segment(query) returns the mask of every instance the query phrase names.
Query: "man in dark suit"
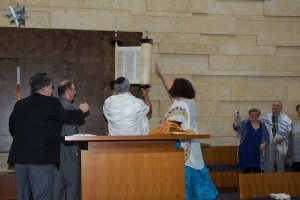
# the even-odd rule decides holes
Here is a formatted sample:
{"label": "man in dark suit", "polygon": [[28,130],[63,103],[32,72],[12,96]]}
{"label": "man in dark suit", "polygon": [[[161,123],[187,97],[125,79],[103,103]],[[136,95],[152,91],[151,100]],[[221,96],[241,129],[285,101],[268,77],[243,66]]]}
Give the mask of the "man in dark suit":
{"label": "man in dark suit", "polygon": [[[58,168],[55,168],[55,174],[53,199],[58,200],[77,200],[78,198],[78,156],[77,158],[78,152],[78,146],[73,142],[62,141],[61,143],[60,158],[60,164]],[[76,89],[74,83],[68,80],[65,80],[60,83],[58,87],[58,94],[63,107],[68,110],[74,110],[75,108],[73,104],[74,99],[76,94]],[[77,134],[79,133],[78,127],[77,123],[64,123],[61,134],[62,137]]]}
{"label": "man in dark suit", "polygon": [[89,109],[88,104],[84,103],[79,105],[79,109],[75,110],[65,110],[62,106],[58,98],[52,97],[52,93],[54,88],[50,79],[45,72],[32,76],[29,82],[32,94],[24,99],[17,101],[11,114],[9,120],[9,129],[12,136],[13,140],[8,159],[8,163],[15,165],[17,196],[18,200],[29,200],[31,191],[34,199],[41,200],[51,200],[53,195],[54,175],[53,167],[59,164],[60,156],[61,131],[63,122],[75,122],[79,120],[83,120]]}

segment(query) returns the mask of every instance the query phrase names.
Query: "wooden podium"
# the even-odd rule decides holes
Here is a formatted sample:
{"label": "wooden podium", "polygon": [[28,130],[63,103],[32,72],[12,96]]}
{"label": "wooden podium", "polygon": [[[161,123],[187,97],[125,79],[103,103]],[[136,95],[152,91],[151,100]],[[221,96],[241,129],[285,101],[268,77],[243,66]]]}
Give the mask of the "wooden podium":
{"label": "wooden podium", "polygon": [[75,141],[81,143],[80,146],[86,146],[86,148],[81,149],[79,154],[80,164],[80,179],[81,185],[80,194],[82,200],[157,200],[162,199],[183,200],[185,195],[184,178],[184,153],[183,149],[175,149],[175,141],[179,139],[184,140],[204,138],[210,138],[210,135],[158,135],[156,136],[65,136],[65,141]]}

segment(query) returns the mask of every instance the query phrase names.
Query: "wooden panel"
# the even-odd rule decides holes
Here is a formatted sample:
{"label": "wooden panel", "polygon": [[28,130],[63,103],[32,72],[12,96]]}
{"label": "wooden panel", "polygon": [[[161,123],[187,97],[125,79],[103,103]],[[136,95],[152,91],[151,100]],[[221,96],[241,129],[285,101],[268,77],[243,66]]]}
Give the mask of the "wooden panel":
{"label": "wooden panel", "polygon": [[[174,200],[179,199],[184,200],[184,155],[182,150],[176,150],[173,145],[173,148],[158,149],[138,148],[134,150],[125,148],[113,151],[82,150],[81,153],[81,166],[82,200],[111,200],[115,199],[130,200],[154,200],[152,199],[160,200],[170,199]],[[149,147],[150,145],[145,145]]]}
{"label": "wooden panel", "polygon": [[0,199],[16,199],[16,189],[15,178],[15,174],[13,173],[5,173],[0,172]]}
{"label": "wooden panel", "polygon": [[238,163],[237,147],[235,146],[213,146],[211,147],[204,147],[200,148],[202,149],[203,158],[205,162],[206,165],[237,165]]}
{"label": "wooden panel", "polygon": [[209,171],[209,175],[211,180],[216,188],[217,188],[220,193],[222,191],[227,192],[232,191],[236,192],[238,189],[238,175],[242,172],[236,171]]}
{"label": "wooden panel", "polygon": [[89,142],[88,145],[88,149],[91,150],[96,149],[98,152],[98,149],[102,151],[123,151],[125,147],[126,151],[136,151],[137,149],[141,149],[144,151],[151,151],[165,149],[173,149],[175,146],[175,141],[155,141],[157,142],[141,141],[138,142],[134,141],[114,141],[112,142]]}
{"label": "wooden panel", "polygon": [[274,193],[284,193],[288,194],[292,196],[300,196],[300,172],[287,172],[283,173],[269,173],[247,174],[239,174],[239,195],[241,200],[244,200],[257,197],[268,197],[269,194]]}
{"label": "wooden panel", "polygon": [[[237,152],[237,147],[235,146],[213,146],[209,147],[201,147],[204,161],[207,167],[209,168],[213,165],[218,166],[236,165],[238,165]],[[236,192],[238,189],[238,176],[241,172],[238,170],[231,171],[227,171],[223,170],[224,171],[209,171],[209,175],[216,188],[221,192]]]}

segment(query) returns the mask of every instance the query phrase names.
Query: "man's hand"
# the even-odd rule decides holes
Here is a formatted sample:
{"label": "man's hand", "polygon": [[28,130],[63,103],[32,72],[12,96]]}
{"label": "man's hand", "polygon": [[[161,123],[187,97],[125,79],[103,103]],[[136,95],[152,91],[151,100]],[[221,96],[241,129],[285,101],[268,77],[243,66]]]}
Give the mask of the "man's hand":
{"label": "man's hand", "polygon": [[277,144],[280,144],[285,141],[286,137],[279,137],[281,138],[277,138],[276,141]]}
{"label": "man's hand", "polygon": [[85,113],[89,111],[89,105],[87,103],[83,103],[79,105],[79,109],[82,110],[83,113]]}

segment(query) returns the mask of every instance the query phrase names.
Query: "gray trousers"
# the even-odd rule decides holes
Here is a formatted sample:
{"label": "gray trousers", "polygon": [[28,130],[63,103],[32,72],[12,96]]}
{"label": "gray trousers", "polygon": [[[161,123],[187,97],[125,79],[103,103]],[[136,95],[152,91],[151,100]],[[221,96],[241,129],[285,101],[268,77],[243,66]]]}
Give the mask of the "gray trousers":
{"label": "gray trousers", "polygon": [[15,164],[16,183],[17,193],[17,199],[20,200],[30,200],[31,193],[32,191],[33,199],[36,200],[52,200],[53,192],[54,179],[53,164],[41,165],[19,164]]}
{"label": "gray trousers", "polygon": [[76,161],[68,161],[70,162],[61,161],[60,166],[59,168],[55,168],[54,170],[55,176],[55,180],[53,198],[55,200],[78,200],[79,181],[78,178],[78,162]]}
{"label": "gray trousers", "polygon": [[280,172],[284,172],[285,170],[285,164],[286,156],[279,153],[279,152],[277,149],[277,144],[276,142],[272,142],[272,143],[267,144],[265,148],[265,163],[264,172],[267,173],[271,173],[275,171],[275,168],[274,166],[276,163],[277,167],[277,171]]}

